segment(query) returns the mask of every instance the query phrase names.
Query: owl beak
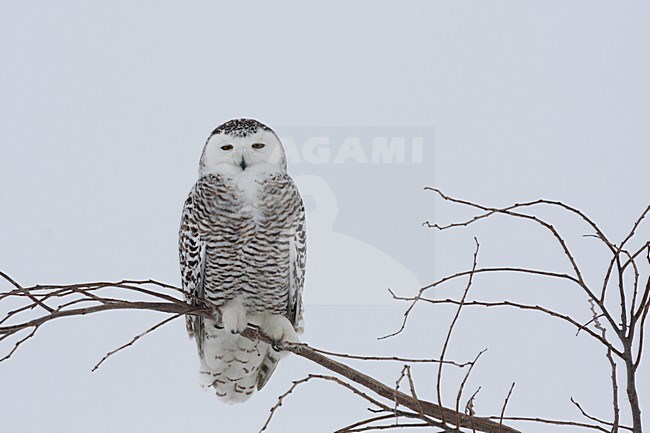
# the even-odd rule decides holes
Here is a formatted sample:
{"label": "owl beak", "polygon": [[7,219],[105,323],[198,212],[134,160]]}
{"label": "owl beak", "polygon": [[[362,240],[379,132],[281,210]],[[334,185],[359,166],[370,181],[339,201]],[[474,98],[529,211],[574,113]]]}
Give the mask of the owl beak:
{"label": "owl beak", "polygon": [[241,166],[242,170],[245,170],[247,168],[247,164],[244,157],[242,156],[241,160],[239,164],[240,168]]}

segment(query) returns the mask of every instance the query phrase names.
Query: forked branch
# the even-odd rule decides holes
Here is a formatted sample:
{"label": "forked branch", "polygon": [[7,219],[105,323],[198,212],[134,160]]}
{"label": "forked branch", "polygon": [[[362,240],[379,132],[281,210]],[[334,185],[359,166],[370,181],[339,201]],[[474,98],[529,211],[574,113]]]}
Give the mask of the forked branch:
{"label": "forked branch", "polygon": [[[594,221],[580,210],[561,202],[541,199],[497,208],[450,196],[435,188],[424,188],[435,193],[444,201],[469,207],[477,211],[478,215],[466,220],[441,225],[424,222],[425,226],[442,231],[471,225],[498,215],[532,222],[548,231],[573,269],[571,274],[536,269],[500,267],[468,270],[447,276],[421,289],[417,295],[412,297],[400,296],[391,291],[394,299],[408,302],[401,327],[388,337],[399,333],[404,329],[409,316],[417,304],[450,304],[459,306],[505,307],[538,312],[570,324],[578,330],[577,334],[584,333],[601,343],[604,347],[610,367],[612,390],[613,422],[587,415],[575,401],[583,416],[592,421],[598,421],[597,425],[523,417],[497,418],[507,420],[522,420],[561,425],[571,425],[615,433],[620,429],[630,429],[635,433],[642,433],[641,413],[636,380],[636,373],[644,351],[644,337],[646,321],[650,310],[650,276],[642,276],[643,271],[647,273],[650,262],[650,241],[644,238],[639,246],[629,247],[636,239],[643,222],[650,213],[650,206],[646,206],[625,237],[618,244],[611,241]],[[460,300],[448,298],[440,299],[424,296],[429,289],[469,274],[474,275],[506,272],[532,275],[557,281],[566,280],[576,286],[585,294],[590,305],[591,318],[587,320],[539,305],[532,305],[508,299],[497,301],[465,300],[465,293]],[[595,233],[586,236],[599,239],[611,255],[606,265],[602,286],[596,289],[587,284],[584,271],[562,234],[551,221],[538,216],[534,210],[539,207],[555,207],[581,219]],[[620,423],[618,368],[624,368],[626,377],[625,392],[632,416],[632,427],[623,427]],[[647,280],[644,288],[641,282]],[[642,260],[645,251],[646,261]]]}
{"label": "forked branch", "polygon": [[[85,283],[81,284],[22,287],[5,274],[1,274],[14,288],[0,294],[0,310],[7,311],[2,319],[0,327],[0,341],[14,338],[16,342],[1,361],[6,361],[26,342],[33,338],[41,327],[60,318],[84,316],[99,312],[119,310],[153,311],[167,314],[166,318],[147,330],[139,334],[129,342],[106,354],[95,367],[94,371],[114,354],[135,344],[138,340],[169,322],[188,314],[212,317],[216,307],[205,300],[196,300],[199,307],[193,306],[182,299],[182,291],[177,287],[153,280]],[[349,366],[334,360],[324,354],[346,358],[388,361],[445,363],[462,367],[472,364],[432,359],[427,360],[396,357],[367,357],[335,353],[313,348],[303,343],[298,344],[280,343],[278,348],[289,351],[349,380],[348,383],[335,376],[311,375],[305,380],[296,382],[290,391],[300,384],[313,379],[327,380],[354,391],[358,395],[377,404],[379,408],[388,408],[395,403],[412,411],[401,411],[402,416],[416,418],[428,426],[441,424],[436,422],[444,416],[448,419],[460,418],[462,427],[473,427],[478,431],[489,433],[516,433],[518,430],[487,419],[463,414],[399,391]],[[248,338],[272,343],[270,339],[252,325],[241,334]],[[382,398],[389,403],[379,403]],[[370,397],[369,392],[378,397]]]}

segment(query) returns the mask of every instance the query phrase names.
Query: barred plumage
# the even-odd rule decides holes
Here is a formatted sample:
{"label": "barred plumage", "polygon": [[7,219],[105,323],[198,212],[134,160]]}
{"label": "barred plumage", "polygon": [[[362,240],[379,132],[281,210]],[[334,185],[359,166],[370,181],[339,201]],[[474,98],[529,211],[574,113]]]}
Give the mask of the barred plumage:
{"label": "barred plumage", "polygon": [[305,265],[305,230],[304,209],[299,192],[286,171],[286,160],[279,140],[270,128],[254,120],[239,119],[225,123],[216,129],[206,143],[200,165],[200,177],[185,202],[180,229],[179,250],[183,287],[189,301],[197,305],[203,297],[221,311],[213,320],[187,316],[188,331],[196,340],[201,362],[201,383],[214,387],[218,396],[229,402],[245,401],[257,389],[263,388],[281,356],[267,344],[248,340],[236,334],[249,322],[254,323],[273,338],[296,340],[296,332],[302,332],[302,293]]}

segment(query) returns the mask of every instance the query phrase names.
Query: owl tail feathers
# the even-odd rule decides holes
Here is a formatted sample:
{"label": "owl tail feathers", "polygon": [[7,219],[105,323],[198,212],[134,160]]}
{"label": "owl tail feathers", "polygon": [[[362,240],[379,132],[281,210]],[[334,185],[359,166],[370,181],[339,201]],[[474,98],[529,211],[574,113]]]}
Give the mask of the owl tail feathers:
{"label": "owl tail feathers", "polygon": [[271,348],[267,353],[259,368],[257,378],[257,389],[260,390],[264,387],[277,366],[281,355],[276,352]]}
{"label": "owl tail feathers", "polygon": [[195,318],[189,315],[185,317],[186,321],[186,328],[188,335],[191,339],[195,337],[195,322],[194,324]]}
{"label": "owl tail feathers", "polygon": [[216,396],[223,402],[230,404],[242,403],[249,399],[255,390],[255,376],[245,377],[235,381],[226,381],[222,380],[214,373],[210,371],[200,370],[199,384],[206,390],[210,387],[214,388]]}
{"label": "owl tail feathers", "polygon": [[[254,392],[256,384],[256,374],[245,375],[240,371],[227,371],[214,369],[207,365],[204,360],[201,360],[201,366],[199,370],[199,383],[204,389],[213,388],[217,397],[222,401],[230,404],[241,403],[249,399]],[[236,377],[230,377],[231,374]]]}

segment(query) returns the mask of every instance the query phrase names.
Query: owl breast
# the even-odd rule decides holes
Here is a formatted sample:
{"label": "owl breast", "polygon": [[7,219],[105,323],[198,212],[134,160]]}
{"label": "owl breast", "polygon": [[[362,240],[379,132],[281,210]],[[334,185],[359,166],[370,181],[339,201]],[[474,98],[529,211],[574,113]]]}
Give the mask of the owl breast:
{"label": "owl breast", "polygon": [[198,219],[205,222],[199,225],[200,236],[206,241],[204,288],[206,298],[218,306],[235,299],[241,300],[248,313],[261,313],[286,314],[288,302],[289,246],[289,235],[291,224],[291,213],[287,208],[291,203],[282,184],[282,177],[270,175],[260,178],[253,177],[240,179],[226,178],[214,175],[207,177],[205,187],[201,189],[203,199],[199,206],[205,210],[205,218]]}

